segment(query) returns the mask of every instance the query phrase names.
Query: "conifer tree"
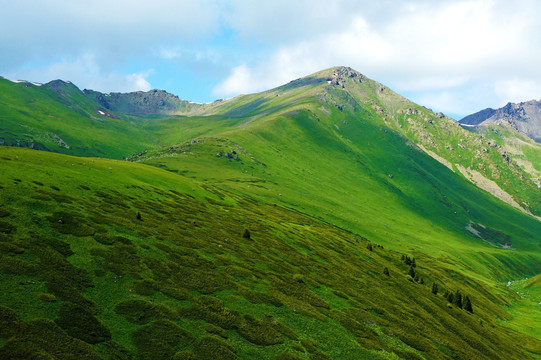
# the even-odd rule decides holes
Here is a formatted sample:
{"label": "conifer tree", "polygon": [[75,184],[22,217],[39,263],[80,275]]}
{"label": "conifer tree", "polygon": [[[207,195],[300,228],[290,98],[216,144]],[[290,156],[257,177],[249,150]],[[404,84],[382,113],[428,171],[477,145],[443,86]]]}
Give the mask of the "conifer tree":
{"label": "conifer tree", "polygon": [[462,296],[459,290],[458,289],[454,297],[454,303],[457,307],[461,308],[463,307],[462,300]]}
{"label": "conifer tree", "polygon": [[468,296],[467,295],[464,297],[463,306],[464,310],[469,311],[467,312],[473,313],[472,305],[470,300]]}
{"label": "conifer tree", "polygon": [[136,217],[136,219],[141,221],[142,219],[141,213],[138,211]]}
{"label": "conifer tree", "polygon": [[416,275],[414,270],[413,267],[410,266],[408,273],[408,275],[409,275],[413,278],[415,278]]}
{"label": "conifer tree", "polygon": [[389,271],[387,267],[385,267],[383,271],[383,275],[384,274],[388,276],[390,276],[390,275]]}
{"label": "conifer tree", "polygon": [[411,265],[412,263],[410,258],[408,258],[410,257],[406,255],[405,258],[404,262],[408,265]]}
{"label": "conifer tree", "polygon": [[245,231],[243,235],[243,238],[247,239],[251,239],[251,235],[249,230],[247,229],[245,229]]}
{"label": "conifer tree", "polygon": [[419,278],[418,274],[415,274],[414,280],[416,281],[414,282],[419,282],[420,281]]}
{"label": "conifer tree", "polygon": [[422,284],[424,284],[425,283],[423,278],[420,278],[420,279],[419,283]]}
{"label": "conifer tree", "polygon": [[371,243],[368,243],[367,247],[366,247],[369,251],[373,251],[373,249]]}
{"label": "conifer tree", "polygon": [[412,258],[411,262],[411,266],[414,267],[416,267],[416,263],[415,258]]}
{"label": "conifer tree", "polygon": [[403,253],[401,256],[401,261],[405,261],[405,257]]}
{"label": "conifer tree", "polygon": [[454,296],[452,292],[449,292],[447,297],[447,301],[452,304],[454,303]]}
{"label": "conifer tree", "polygon": [[437,283],[434,282],[432,286],[432,288],[431,292],[435,295],[439,294],[438,293],[438,287]]}

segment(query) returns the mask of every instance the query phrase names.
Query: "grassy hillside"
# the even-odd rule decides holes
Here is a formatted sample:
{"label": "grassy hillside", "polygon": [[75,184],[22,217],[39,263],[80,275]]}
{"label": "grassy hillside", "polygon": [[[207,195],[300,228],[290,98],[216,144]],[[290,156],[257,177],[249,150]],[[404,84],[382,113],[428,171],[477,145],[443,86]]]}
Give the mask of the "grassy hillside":
{"label": "grassy hillside", "polygon": [[[314,79],[309,78],[262,94],[243,97],[236,100],[237,109],[218,109],[222,113],[245,122],[240,125],[210,136],[200,136],[167,148],[133,156],[130,160],[146,163],[214,184],[220,187],[272,204],[280,204],[373,239],[398,251],[417,251],[441,257],[454,264],[463,265],[463,270],[502,280],[539,272],[539,237],[541,222],[523,214],[475,187],[468,181],[429,156],[401,134],[391,130],[368,99],[365,103],[358,103],[345,92],[327,84],[327,77],[315,74]],[[374,82],[362,81],[363,86],[372,87]]]}
{"label": "grassy hillside", "polygon": [[[284,207],[261,203],[155,167],[104,159],[68,157],[64,155],[5,147],[0,149],[0,164],[4,175],[0,181],[0,250],[0,320],[0,358],[117,359],[264,359],[447,359],[526,359],[541,352],[541,342],[503,326],[498,320],[507,318],[503,307],[516,298],[508,288],[463,275],[438,258],[415,254],[417,282],[407,275],[410,267],[402,260],[403,254],[383,248],[370,238],[363,238]],[[441,295],[446,291],[467,295],[473,305],[473,314],[450,303]],[[437,296],[430,291],[434,282],[440,286]]]}
{"label": "grassy hillside", "polygon": [[[95,92],[82,92],[73,84],[57,81],[41,86],[0,80],[0,138],[4,144],[53,151],[47,152],[0,146],[0,358],[121,359],[525,359],[541,357],[541,339],[536,279],[513,281],[541,273],[541,222],[531,214],[541,214],[541,196],[536,182],[539,147],[525,139],[510,144],[513,132],[472,133],[461,128],[455,121],[414,104],[350,68],[334,68],[294,81],[276,89],[204,105],[193,105],[163,92],[117,94],[106,102]],[[163,100],[166,113],[151,114]],[[474,312],[466,311],[466,294]],[[169,109],[182,115],[167,115]]]}

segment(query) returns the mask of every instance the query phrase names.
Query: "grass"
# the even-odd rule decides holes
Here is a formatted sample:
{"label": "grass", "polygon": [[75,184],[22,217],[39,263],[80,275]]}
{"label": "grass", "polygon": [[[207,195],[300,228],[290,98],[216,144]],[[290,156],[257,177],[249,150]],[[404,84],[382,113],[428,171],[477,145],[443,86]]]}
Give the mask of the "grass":
{"label": "grass", "polygon": [[[408,266],[400,261],[401,254],[378,246],[372,240],[373,250],[368,250],[366,239],[280,206],[260,203],[154,167],[110,160],[72,158],[55,154],[2,147],[0,155],[18,160],[3,160],[2,202],[9,215],[3,218],[5,222],[18,224],[17,229],[2,237],[24,251],[2,251],[2,264],[8,259],[24,261],[31,268],[2,269],[2,284],[28,281],[17,293],[4,292],[0,299],[4,314],[1,321],[21,322],[26,332],[4,335],[3,355],[22,356],[22,342],[30,343],[23,356],[43,352],[68,359],[60,349],[64,343],[90,358],[114,353],[121,357],[131,353],[143,359],[180,358],[277,358],[286,354],[302,358],[431,358],[443,355],[441,349],[464,358],[529,358],[520,346],[532,351],[541,351],[541,344],[535,339],[510,330],[497,322],[507,316],[503,306],[509,303],[510,295],[486,283],[450,270],[448,265],[427,255],[417,257],[417,271],[425,280],[425,285],[407,281]],[[474,314],[448,307],[444,297],[430,293],[430,286],[433,281],[448,289],[470,295],[474,305]],[[56,184],[62,194],[79,198],[77,202],[49,200],[36,207],[32,196],[43,188],[32,180],[40,181],[46,187]],[[31,299],[48,307],[47,313],[31,306],[22,299]],[[66,220],[67,232],[54,221],[58,216]],[[57,299],[51,302],[42,300],[44,292]],[[78,232],[81,225],[91,227],[93,232]],[[57,183],[56,172],[64,174],[64,182]],[[21,181],[16,184],[10,181],[16,172]],[[390,276],[382,274],[383,267],[389,268]],[[250,229],[250,238],[243,237],[245,229]],[[40,331],[44,326],[50,329],[50,333]],[[71,219],[59,213],[74,214]],[[143,220],[135,218],[138,210]],[[89,190],[79,187],[83,182]]]}
{"label": "grass", "polygon": [[[57,358],[180,359],[418,359],[447,358],[528,359],[541,355],[540,335],[535,329],[538,308],[521,300],[501,281],[539,274],[541,223],[473,186],[455,168],[480,163],[507,189],[516,188],[515,196],[528,202],[535,213],[535,195],[515,167],[502,167],[500,154],[477,156],[460,147],[455,150],[430,148],[449,157],[452,170],[418,149],[412,141],[426,145],[439,136],[471,148],[481,138],[466,132],[354,72],[335,80],[333,69],[264,93],[244,96],[197,108],[191,116],[101,118],[97,127],[94,103],[76,88],[60,83],[62,93],[0,81],[0,86],[15,87],[13,92],[2,91],[10,133],[21,136],[14,119],[31,127],[30,137],[61,124],[46,114],[57,113],[72,117],[74,128],[61,128],[82,144],[93,141],[94,151],[85,151],[47,146],[51,150],[81,155],[132,156],[126,161],[71,156],[6,147],[0,148],[0,287],[0,330],[0,353],[0,357],[24,358],[50,355]],[[444,291],[463,293],[473,301],[473,315],[446,302]],[[408,277],[409,266],[399,259],[405,254],[416,259],[415,273],[425,284]],[[494,247],[465,229],[471,224],[492,242],[510,244],[511,248]],[[19,111],[40,114],[40,125]],[[538,284],[533,280],[523,287],[534,295]],[[9,96],[37,100],[24,105]],[[431,294],[432,283],[439,284],[439,294]],[[344,88],[326,83],[340,80]],[[124,129],[130,136],[117,136]],[[65,108],[66,102],[78,107]]]}

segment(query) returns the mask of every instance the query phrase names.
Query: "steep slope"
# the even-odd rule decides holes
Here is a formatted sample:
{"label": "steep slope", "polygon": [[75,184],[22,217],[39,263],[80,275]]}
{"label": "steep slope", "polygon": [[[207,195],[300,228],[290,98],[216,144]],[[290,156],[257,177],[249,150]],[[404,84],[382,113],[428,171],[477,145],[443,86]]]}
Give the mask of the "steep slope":
{"label": "steep slope", "polygon": [[[473,183],[526,213],[541,215],[541,203],[538,189],[541,184],[538,171],[531,171],[539,168],[536,146],[525,146],[525,153],[502,148],[484,135],[476,135],[458,127],[455,121],[410,102],[385,87],[348,68],[339,67],[327,70],[292,82],[284,86],[264,93],[248,95],[204,105],[188,103],[162,91],[141,92],[126,94],[103,94],[86,90],[82,93],[74,86],[59,82],[54,86],[35,87],[30,84],[14,84],[6,80],[0,83],[0,111],[2,123],[0,138],[4,144],[31,147],[82,156],[99,156],[119,159],[142,151],[180,143],[201,136],[220,135],[239,126],[249,127],[279,113],[319,104],[312,112],[321,118],[341,116],[346,113],[355,118],[367,118],[379,127],[401,134],[436,159]],[[170,113],[183,114],[170,117]]]}
{"label": "steep slope", "polygon": [[527,102],[515,103],[509,103],[503,107],[497,110],[491,109],[486,109],[474,114],[469,115],[460,120],[460,123],[464,125],[471,125],[485,127],[491,125],[507,125],[526,135],[537,142],[541,142],[541,101],[532,100]]}
{"label": "steep slope", "polygon": [[[455,174],[421,150],[399,132],[399,125],[391,125],[392,121],[404,122],[403,128],[415,133],[402,118],[412,104],[378,84],[349,69],[340,68],[326,71],[261,94],[245,96],[218,105],[213,110],[239,119],[241,125],[211,136],[187,137],[185,142],[159,150],[133,156],[130,160],[149,164],[202,180],[256,199],[289,207],[370,238],[396,250],[428,253],[464,267],[465,271],[501,279],[539,272],[539,234],[541,223],[532,217],[523,215],[473,186],[459,174]],[[447,127],[447,120],[431,115],[434,128]],[[456,124],[448,123],[464,137],[475,135],[463,130]],[[401,117],[391,121],[390,111],[394,111]],[[337,71],[348,71],[349,75],[339,77]],[[483,225],[487,231],[477,231]],[[388,101],[392,95],[398,100]]]}
{"label": "steep slope", "polygon": [[74,84],[58,80],[41,86],[28,83],[16,83],[0,78],[0,143],[4,145],[26,147],[83,156],[97,156],[119,158],[144,149],[153,146],[152,137],[141,132],[141,121],[125,118],[121,119],[118,115],[112,114],[98,104],[91,101]]}
{"label": "steep slope", "polygon": [[[504,286],[462,275],[453,267],[431,256],[416,255],[413,270],[417,281],[407,275],[410,267],[402,254],[385,249],[373,242],[294,211],[241,197],[198,181],[149,166],[119,161],[77,157],[5,147],[0,148],[0,190],[0,358],[119,359],[302,359],[530,359],[541,352],[541,341],[504,327],[499,321],[507,317],[503,307],[517,297]],[[442,296],[445,291],[472,299],[473,314]],[[431,291],[433,282],[440,286],[437,295]]]}

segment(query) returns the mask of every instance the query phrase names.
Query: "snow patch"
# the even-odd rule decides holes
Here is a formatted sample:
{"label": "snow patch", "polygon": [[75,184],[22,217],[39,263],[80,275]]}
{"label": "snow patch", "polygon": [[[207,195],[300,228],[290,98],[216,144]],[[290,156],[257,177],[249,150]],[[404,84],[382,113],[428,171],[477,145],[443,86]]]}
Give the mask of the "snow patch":
{"label": "snow patch", "polygon": [[100,110],[98,110],[98,113],[102,115],[106,115],[105,112],[104,112]]}
{"label": "snow patch", "polygon": [[460,123],[461,126],[466,127],[476,127],[476,125],[464,124]]}

